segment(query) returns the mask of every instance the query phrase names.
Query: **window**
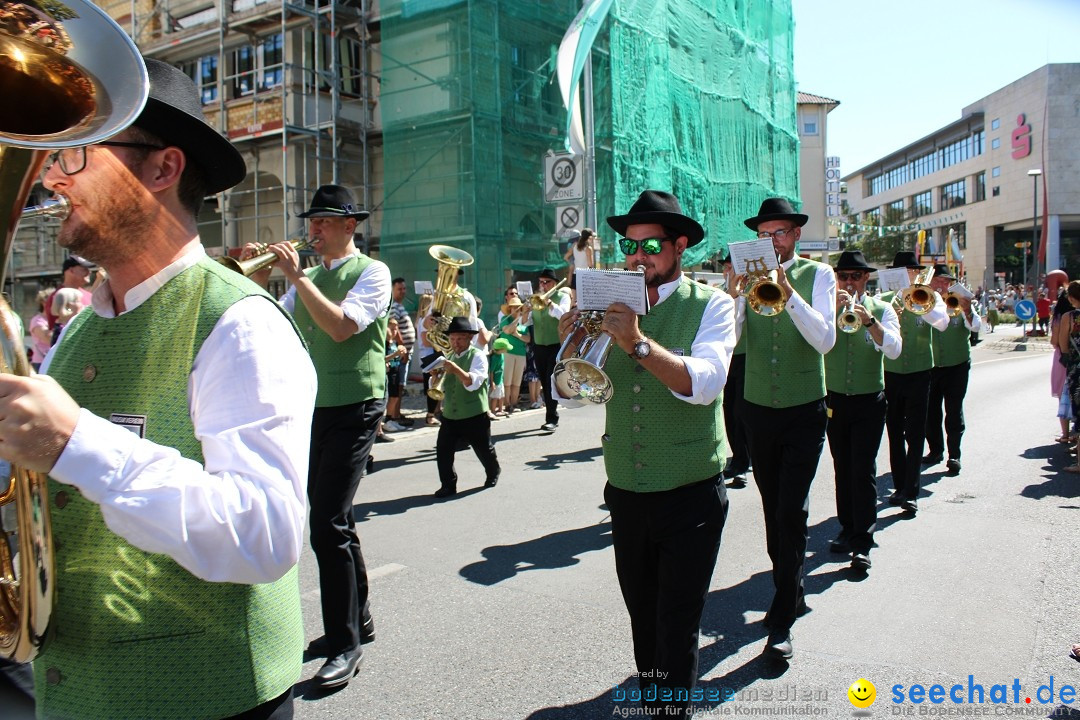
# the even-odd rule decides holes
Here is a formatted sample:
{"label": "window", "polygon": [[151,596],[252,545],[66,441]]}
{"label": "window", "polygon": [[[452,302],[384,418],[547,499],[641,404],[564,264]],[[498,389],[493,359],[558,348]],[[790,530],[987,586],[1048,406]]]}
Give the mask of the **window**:
{"label": "window", "polygon": [[281,86],[283,82],[284,68],[283,64],[284,56],[284,35],[279,33],[266,38],[259,46],[261,58],[260,83],[260,89],[266,90]]}
{"label": "window", "polygon": [[1000,187],[998,186],[993,186],[992,189],[992,196],[997,198],[1000,194]]}
{"label": "window", "polygon": [[218,59],[217,55],[208,55],[179,64],[180,69],[192,79],[198,91],[203,104],[214,103],[217,99]]}
{"label": "window", "polygon": [[818,135],[818,125],[819,115],[816,109],[810,108],[800,112],[799,117],[801,132],[802,135]]}
{"label": "window", "polygon": [[1000,176],[1000,166],[997,166],[992,168],[992,177],[996,177],[995,178]]}
{"label": "window", "polygon": [[890,169],[868,180],[869,195],[876,194],[980,155],[984,153],[985,131],[980,129],[965,137],[932,151],[916,157],[902,165]]}
{"label": "window", "polygon": [[254,78],[255,63],[253,49],[249,46],[244,46],[233,52],[233,65],[235,74],[232,80],[232,89],[231,96],[235,98],[254,93],[255,77]]}
{"label": "window", "polygon": [[942,210],[952,209],[956,207],[963,206],[966,202],[966,182],[962,179],[940,187],[941,195],[941,201],[940,205]]}
{"label": "window", "polygon": [[985,176],[985,172],[981,172],[976,175],[974,179],[974,186],[975,202],[983,201],[986,199]]}
{"label": "window", "polygon": [[232,98],[241,97],[252,94],[257,90],[268,90],[282,85],[283,77],[284,36],[279,33],[261,40],[256,46],[246,45],[239,48],[233,53],[233,61]]}
{"label": "window", "polygon": [[913,196],[912,201],[912,213],[914,217],[918,217],[932,213],[932,192],[928,190]]}
{"label": "window", "polygon": [[[362,94],[364,77],[361,67],[360,45],[358,39],[342,35],[336,39],[340,66],[339,70],[340,84],[339,90],[344,94],[357,97]],[[316,40],[311,32],[306,32],[304,41],[305,55],[305,64],[307,68],[315,68],[318,64],[318,71],[326,71],[332,67],[335,49],[334,45],[335,39],[321,34]],[[304,74],[306,88],[329,92],[330,88],[326,80],[326,75],[319,72],[313,72],[309,69]],[[314,59],[318,50],[319,63]],[[321,47],[313,46],[317,41]]]}
{"label": "window", "polygon": [[817,125],[817,121],[805,121],[803,124],[803,135],[818,135]]}
{"label": "window", "polygon": [[1001,142],[999,138],[994,138],[991,142],[991,147],[992,149],[996,149],[1000,148],[1000,146]]}
{"label": "window", "polygon": [[996,118],[992,120],[991,125],[991,130],[995,130],[999,129],[1000,125],[1000,118]]}
{"label": "window", "polygon": [[893,217],[902,217],[905,210],[905,203],[903,199],[892,201],[889,205],[889,209]]}

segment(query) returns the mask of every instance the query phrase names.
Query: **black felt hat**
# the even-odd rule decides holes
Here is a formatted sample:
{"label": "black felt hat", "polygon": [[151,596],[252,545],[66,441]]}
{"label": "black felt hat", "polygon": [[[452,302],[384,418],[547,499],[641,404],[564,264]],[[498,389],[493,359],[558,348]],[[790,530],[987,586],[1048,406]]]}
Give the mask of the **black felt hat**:
{"label": "black felt hat", "polygon": [[704,238],[704,230],[700,224],[684,214],[677,198],[670,193],[654,190],[647,190],[642,192],[627,214],[607,217],[607,224],[623,236],[628,226],[636,224],[661,224],[676,229],[680,235],[685,235],[688,239],[687,247],[692,247]]}
{"label": "black felt hat", "polygon": [[80,266],[91,271],[94,267],[93,263],[77,255],[71,254],[66,257],[62,264],[62,272],[65,272],[69,269]]}
{"label": "black felt hat", "polygon": [[323,217],[333,217],[354,218],[361,220],[368,217],[370,213],[360,207],[355,195],[348,188],[337,185],[323,185],[316,190],[308,210],[298,215],[302,218]]}
{"label": "black felt hat", "polygon": [[544,268],[539,275],[539,279],[544,279],[557,280],[555,271],[551,268]]}
{"label": "black felt hat", "polygon": [[150,83],[149,96],[143,111],[132,125],[154,134],[167,144],[182,149],[189,162],[194,163],[202,172],[208,193],[222,192],[238,184],[246,177],[247,171],[243,157],[230,141],[208,124],[203,113],[201,99],[195,86],[186,74],[170,64],[151,58],[144,58]]}
{"label": "black felt hat", "polygon": [[924,269],[924,265],[920,264],[914,251],[900,251],[895,254],[893,262],[889,267],[892,268]]}
{"label": "black felt hat", "polygon": [[947,265],[943,264],[934,264],[934,277],[952,280],[957,280],[956,276],[951,273]]}
{"label": "black felt hat", "polygon": [[847,251],[842,252],[835,266],[834,270],[863,270],[869,272],[877,271],[865,261],[863,253],[857,250]]}
{"label": "black felt hat", "polygon": [[744,224],[750,229],[756,231],[761,223],[776,220],[791,220],[799,227],[805,225],[808,220],[808,215],[795,212],[789,201],[783,198],[774,198],[768,198],[762,203],[756,216],[744,220]]}
{"label": "black felt hat", "polygon": [[452,318],[446,331],[447,334],[458,333],[478,334],[478,330],[474,328],[469,318],[465,316],[457,316]]}

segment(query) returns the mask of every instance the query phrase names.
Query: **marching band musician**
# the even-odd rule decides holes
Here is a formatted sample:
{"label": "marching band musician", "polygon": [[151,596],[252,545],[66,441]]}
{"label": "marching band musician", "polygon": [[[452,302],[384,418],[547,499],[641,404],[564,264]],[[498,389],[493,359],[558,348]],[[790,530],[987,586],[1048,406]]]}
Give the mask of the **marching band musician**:
{"label": "marching band musician", "polygon": [[884,430],[886,410],[883,368],[883,358],[897,359],[901,351],[899,321],[890,304],[865,294],[866,285],[873,268],[867,264],[861,251],[844,251],[840,256],[835,268],[838,287],[837,303],[841,318],[850,311],[857,322],[855,332],[838,332],[835,345],[825,356],[825,374],[829,415],[827,434],[834,466],[837,515],[842,530],[830,545],[830,550],[837,553],[851,553],[851,568],[865,573],[871,567],[870,554],[876,522],[877,493],[876,476],[876,460]]}
{"label": "marching band musician", "polygon": [[205,121],[198,91],[183,72],[158,60],[146,59],[151,96],[134,124],[105,142],[56,152],[42,178],[46,187],[69,200],[74,209],[59,229],[58,244],[108,269],[108,280],[93,293],[92,308],[74,318],[41,367],[51,377],[0,375],[0,455],[16,464],[50,474],[49,494],[56,547],[56,602],[51,619],[52,634],[34,665],[38,717],[89,718],[292,718],[292,687],[300,674],[303,633],[296,565],[301,550],[304,513],[302,479],[307,470],[308,432],[315,394],[315,373],[295,328],[283,310],[253,283],[207,258],[197,232],[197,215],[204,195],[224,191],[245,179],[246,168],[241,154]]}
{"label": "marching band musician", "polygon": [[[551,379],[560,345],[558,329],[558,320],[571,308],[571,291],[564,287],[558,290],[553,297],[543,298],[544,309],[540,312],[527,308],[531,313],[534,358],[544,396],[545,410],[545,421],[540,430],[550,433],[555,431],[559,423],[558,404],[553,396],[551,388]],[[551,268],[545,268],[540,274],[538,282],[541,297],[550,292],[557,284],[555,273]]]}
{"label": "marching band musician", "polygon": [[[746,474],[750,468],[750,452],[741,411],[744,391],[746,358],[745,336],[741,336],[733,350],[723,400],[728,447],[733,455],[724,471],[724,477],[728,482],[727,487],[734,489],[746,488]],[[727,292],[737,300],[734,290],[735,280],[730,253],[726,251],[721,261]]]}
{"label": "marching band musician", "polygon": [[466,317],[453,317],[446,331],[452,352],[442,363],[441,367],[445,374],[443,385],[443,420],[439,430],[436,447],[436,456],[441,487],[433,494],[437,498],[451,497],[457,493],[457,475],[454,469],[454,457],[459,440],[471,445],[486,473],[485,488],[496,487],[501,471],[491,438],[491,420],[488,414],[488,362],[486,353],[470,343],[478,331],[473,321]]}
{"label": "marching band musician", "polygon": [[[620,302],[607,308],[602,326],[615,342],[604,369],[615,389],[606,407],[605,434],[601,437],[608,481],[603,494],[610,512],[617,575],[631,622],[636,664],[644,696],[655,678],[657,702],[646,701],[648,711],[678,718],[691,715],[686,698],[697,682],[699,624],[718,551],[728,505],[722,474],[727,454],[721,396],[734,342],[732,299],[727,294],[683,277],[681,266],[683,251],[703,240],[704,228],[683,212],[674,194],[646,189],[625,215],[608,217],[607,222],[620,236],[619,245],[631,270],[643,265],[650,312],[641,318]],[[580,315],[573,309],[559,320],[559,337],[565,339]],[[568,408],[579,403],[560,399]]]}
{"label": "marching band musician", "polygon": [[[762,203],[758,215],[743,221],[761,239],[770,238],[780,264],[776,280],[786,295],[785,312],[768,318],[747,309],[745,297],[737,302],[736,328],[746,336],[747,353],[743,413],[755,477],[762,499],[768,552],[772,561],[775,594],[764,622],[770,631],[764,653],[786,661],[793,655],[791,628],[797,616],[805,612],[803,569],[807,538],[808,496],[825,440],[827,419],[823,355],[833,347],[836,332],[835,323],[836,282],[831,266],[795,256],[795,248],[808,217],[794,211],[787,199],[769,198]],[[736,280],[736,292],[740,292],[748,277],[741,275]]]}
{"label": "marching band musician", "polygon": [[[313,680],[315,687],[330,688],[347,684],[357,672],[363,656],[362,644],[374,641],[374,627],[370,611],[368,579],[352,510],[354,501],[385,407],[386,370],[385,365],[386,330],[392,289],[391,275],[386,265],[359,252],[354,241],[358,222],[369,216],[347,187],[325,184],[316,190],[309,209],[298,216],[309,219],[310,246],[322,259],[315,267],[303,270],[297,250],[288,242],[274,244],[268,249],[278,256],[277,264],[291,285],[280,302],[294,318],[308,346],[318,375],[318,390],[312,422],[308,485],[310,540],[319,568],[324,635],[308,644],[307,654],[328,658]],[[270,268],[255,273],[252,278],[265,285]],[[256,246],[246,245],[243,256],[255,254]]]}
{"label": "marching band musician", "polygon": [[[926,465],[941,463],[947,448],[946,476],[958,476],[961,468],[961,442],[965,429],[963,405],[967,390],[971,363],[971,333],[981,330],[981,320],[978,313],[973,312],[971,299],[962,295],[957,295],[960,312],[956,317],[950,317],[947,330],[933,332],[931,336],[934,360],[934,366],[931,372],[926,429],[927,454],[921,462]],[[948,295],[950,285],[957,280],[944,264],[935,265],[935,273],[930,284],[940,296]]]}
{"label": "marching band musician", "polygon": [[[880,299],[893,305],[900,317],[902,348],[900,356],[896,359],[886,358],[884,366],[885,391],[887,404],[886,424],[890,447],[890,463],[894,489],[888,501],[892,505],[898,505],[909,514],[917,513],[917,500],[921,483],[921,461],[925,433],[930,376],[930,371],[934,364],[931,340],[931,327],[942,331],[949,325],[945,303],[935,291],[934,307],[921,317],[904,311],[897,298],[898,292],[883,293]],[[911,282],[915,281],[920,271],[925,270],[912,250],[896,252],[891,268],[906,268]]]}

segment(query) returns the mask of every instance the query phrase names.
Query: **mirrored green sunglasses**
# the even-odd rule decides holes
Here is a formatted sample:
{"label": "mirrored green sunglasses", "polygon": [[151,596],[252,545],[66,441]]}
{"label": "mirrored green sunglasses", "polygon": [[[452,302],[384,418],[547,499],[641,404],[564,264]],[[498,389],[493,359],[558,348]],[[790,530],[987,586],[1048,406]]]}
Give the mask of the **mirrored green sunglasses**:
{"label": "mirrored green sunglasses", "polygon": [[639,245],[646,255],[655,255],[660,253],[662,249],[662,243],[670,239],[661,237],[653,238],[649,238],[638,240],[620,237],[618,241],[620,249],[625,255],[630,256],[637,253]]}

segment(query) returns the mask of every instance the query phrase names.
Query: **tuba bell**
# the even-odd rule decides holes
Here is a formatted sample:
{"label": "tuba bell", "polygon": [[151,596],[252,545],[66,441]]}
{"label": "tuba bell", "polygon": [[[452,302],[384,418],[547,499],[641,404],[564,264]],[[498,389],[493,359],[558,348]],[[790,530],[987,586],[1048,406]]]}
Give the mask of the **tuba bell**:
{"label": "tuba bell", "polygon": [[[4,234],[0,249],[0,284],[7,267],[20,217],[64,216],[68,210],[64,199],[24,212],[25,203],[50,152],[100,142],[121,131],[137,118],[147,99],[149,84],[145,66],[134,43],[106,13],[85,0],[67,0],[50,4],[0,2],[0,83],[8,100],[0,111],[0,226]],[[0,505],[15,504],[15,529],[5,526],[0,506],[0,659],[26,663],[37,655],[45,641],[54,600],[55,564],[49,512],[47,475],[4,463],[8,468],[6,480],[0,475]],[[27,375],[31,374],[13,310],[0,298],[0,372]]]}
{"label": "tuba bell", "polygon": [[460,269],[473,264],[474,260],[470,254],[460,249],[444,245],[434,245],[429,248],[429,255],[438,261],[437,276],[431,309],[435,324],[428,330],[428,341],[431,346],[445,355],[451,352],[447,330],[453,316],[468,316],[470,309],[464,297],[464,291],[457,285],[457,277]]}

